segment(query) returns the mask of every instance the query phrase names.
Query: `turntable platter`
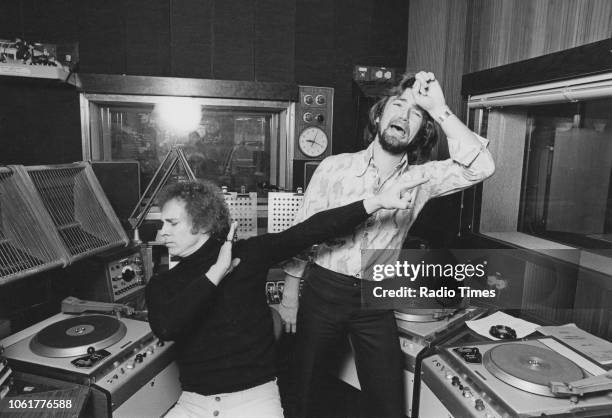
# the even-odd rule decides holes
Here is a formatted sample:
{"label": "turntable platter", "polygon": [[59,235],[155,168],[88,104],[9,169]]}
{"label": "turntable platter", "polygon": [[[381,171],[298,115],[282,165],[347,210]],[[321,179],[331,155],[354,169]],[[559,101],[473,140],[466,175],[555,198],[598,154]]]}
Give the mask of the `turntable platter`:
{"label": "turntable platter", "polygon": [[442,308],[436,309],[415,308],[409,309],[395,310],[394,314],[396,319],[411,322],[432,322],[451,317],[460,310],[457,308]]}
{"label": "turntable platter", "polygon": [[497,346],[487,351],[484,356],[483,363],[487,370],[504,382],[519,389],[536,394],[553,397],[549,387],[550,381],[570,382],[582,379],[584,375],[583,371],[573,362],[557,353],[548,349],[526,344],[514,343],[505,343]]}
{"label": "turntable platter", "polygon": [[85,315],[63,320],[52,324],[44,328],[33,337],[30,343],[30,349],[38,355],[46,357],[70,357],[86,354],[89,347],[100,350],[115,344],[125,336],[127,329],[124,323],[113,317],[102,315]]}

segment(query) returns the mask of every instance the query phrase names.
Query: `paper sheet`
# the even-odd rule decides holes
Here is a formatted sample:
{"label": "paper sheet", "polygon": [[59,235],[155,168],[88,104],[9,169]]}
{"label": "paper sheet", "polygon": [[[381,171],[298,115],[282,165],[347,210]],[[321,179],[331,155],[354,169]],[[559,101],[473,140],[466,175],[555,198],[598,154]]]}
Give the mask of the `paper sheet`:
{"label": "paper sheet", "polygon": [[545,345],[559,354],[574,362],[577,365],[592,375],[600,375],[605,373],[605,369],[598,366],[581,355],[572,350],[561,343],[551,338],[544,338],[537,340]]}
{"label": "paper sheet", "polygon": [[536,331],[539,325],[514,317],[503,312],[498,311],[484,318],[472,321],[466,321],[466,324],[474,331],[481,335],[493,340],[500,340],[500,339],[492,336],[489,331],[492,326],[500,325],[504,325],[515,330],[518,339],[522,338]]}
{"label": "paper sheet", "polygon": [[607,365],[612,364],[612,343],[595,336],[579,328],[574,324],[567,324],[569,325],[540,327],[536,330],[545,335],[555,337],[582,354],[601,364]]}

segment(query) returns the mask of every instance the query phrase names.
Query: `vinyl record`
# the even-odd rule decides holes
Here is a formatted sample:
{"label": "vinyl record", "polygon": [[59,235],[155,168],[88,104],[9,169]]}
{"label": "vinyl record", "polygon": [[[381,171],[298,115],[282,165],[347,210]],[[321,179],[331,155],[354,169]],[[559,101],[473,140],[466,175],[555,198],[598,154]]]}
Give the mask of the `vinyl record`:
{"label": "vinyl record", "polygon": [[30,342],[30,349],[36,354],[46,357],[69,357],[86,354],[89,347],[100,350],[113,345],[124,337],[127,331],[125,324],[114,317],[102,315],[83,315],[57,322],[46,327],[37,333]]}
{"label": "vinyl record", "polygon": [[583,371],[572,361],[549,349],[521,343],[505,343],[497,346],[487,351],[484,356],[483,363],[487,370],[504,382],[519,389],[536,394],[554,397],[549,387],[550,381],[570,382],[582,379],[584,375]]}

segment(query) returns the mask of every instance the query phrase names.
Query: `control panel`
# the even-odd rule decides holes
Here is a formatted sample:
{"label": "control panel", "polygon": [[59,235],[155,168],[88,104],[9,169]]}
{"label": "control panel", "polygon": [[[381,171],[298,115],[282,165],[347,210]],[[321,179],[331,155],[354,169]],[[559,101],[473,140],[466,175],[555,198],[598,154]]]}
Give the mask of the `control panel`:
{"label": "control panel", "polygon": [[148,279],[152,273],[152,258],[148,249],[137,247],[129,247],[110,251],[91,257],[83,262],[77,274],[80,285],[78,297],[82,299],[103,302],[119,302],[126,303],[126,299],[130,300],[142,293]]}
{"label": "control panel", "polygon": [[[127,354],[124,358],[120,358],[113,362],[112,365],[105,374],[96,380],[96,385],[112,395],[113,403],[118,405],[124,402],[129,394],[134,393],[138,387],[156,375],[173,361],[175,354],[172,342],[167,342],[154,338],[150,338],[148,343],[136,347]],[[178,388],[178,381],[176,384]]]}
{"label": "control panel", "polygon": [[[437,403],[441,403],[445,405],[446,409],[453,411],[461,411],[460,416],[470,417],[493,418],[500,418],[500,415],[493,409],[485,395],[472,385],[465,374],[456,372],[448,363],[438,355],[434,355],[423,360],[422,370],[423,372],[420,407],[419,413],[427,417],[427,405],[433,405]],[[427,399],[427,394],[435,394],[438,399]],[[427,386],[427,390],[423,390],[423,386]]]}
{"label": "control panel", "polygon": [[400,73],[399,69],[390,67],[355,65],[353,71],[353,80],[357,81],[366,82],[379,81],[390,82],[394,82]]}
{"label": "control panel", "polygon": [[295,121],[296,125],[295,134],[294,160],[321,160],[330,155],[331,155],[331,150],[333,116],[333,100],[334,92],[333,88],[323,87],[299,86],[299,101],[296,106],[296,116]]}
{"label": "control panel", "polygon": [[145,286],[143,261],[139,251],[126,257],[111,261],[107,264],[106,273],[109,278],[112,288],[113,302]]}

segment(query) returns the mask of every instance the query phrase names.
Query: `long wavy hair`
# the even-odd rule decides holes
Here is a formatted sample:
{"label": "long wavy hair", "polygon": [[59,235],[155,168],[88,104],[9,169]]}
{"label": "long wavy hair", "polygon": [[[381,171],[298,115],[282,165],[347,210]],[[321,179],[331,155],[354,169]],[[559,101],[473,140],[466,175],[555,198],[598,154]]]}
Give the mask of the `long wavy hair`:
{"label": "long wavy hair", "polygon": [[195,234],[202,230],[206,230],[210,232],[212,238],[219,240],[224,240],[229,230],[230,222],[230,214],[227,206],[219,188],[214,183],[203,180],[196,181],[180,182],[165,187],[158,196],[158,203],[161,207],[171,199],[175,199],[185,202],[185,208],[193,223],[191,232]]}
{"label": "long wavy hair", "polygon": [[[408,163],[413,165],[422,164],[432,159],[432,150],[437,146],[440,136],[439,129],[430,114],[422,109],[423,113],[423,118],[421,126],[414,138],[409,145],[407,151]],[[370,144],[376,137],[379,127],[379,119],[382,115],[387,104],[391,99],[400,95],[407,89],[412,87],[415,81],[414,75],[409,74],[404,74],[399,83],[386,91],[383,98],[373,105],[369,112],[369,120],[364,134],[364,138],[366,145]]]}

